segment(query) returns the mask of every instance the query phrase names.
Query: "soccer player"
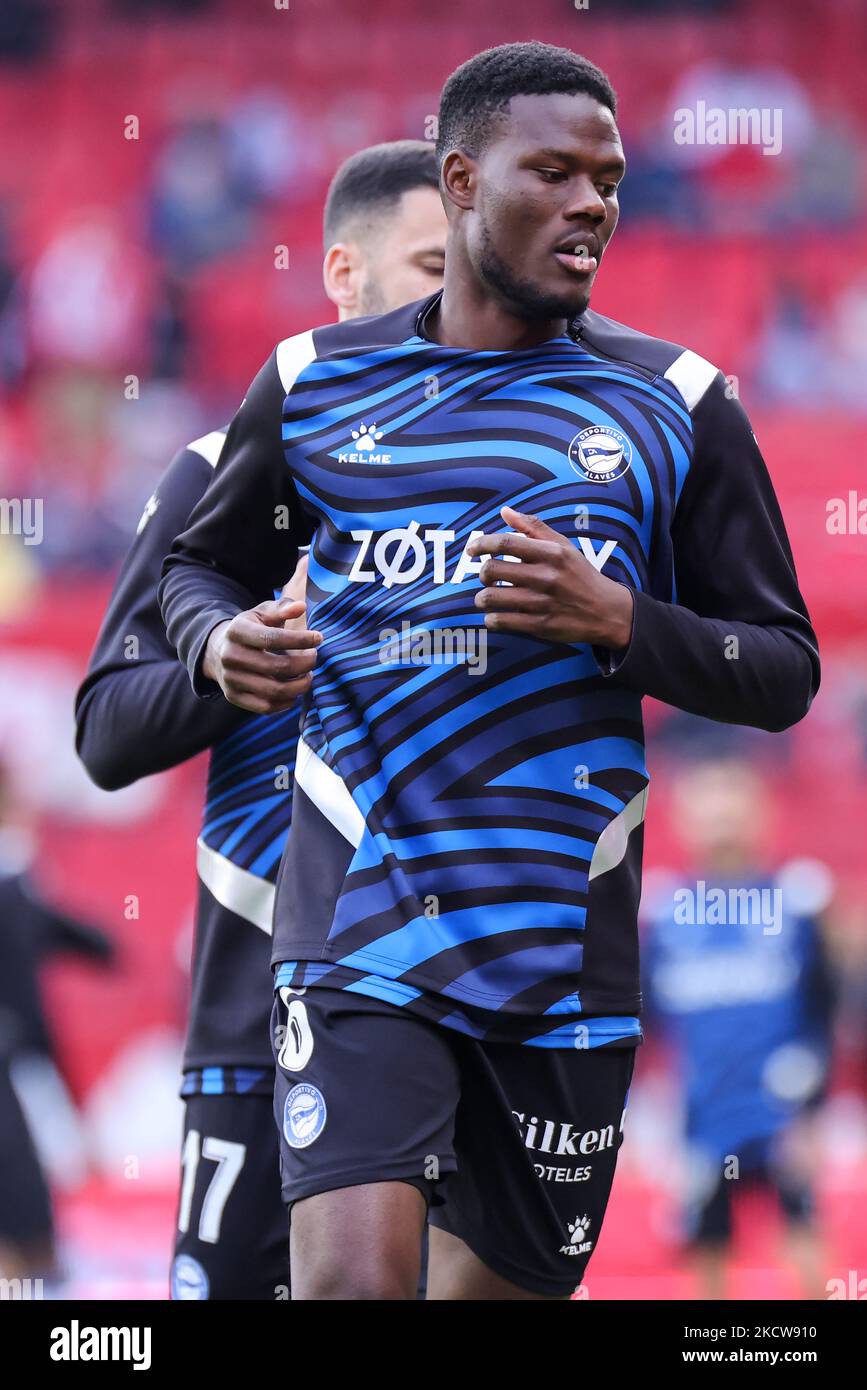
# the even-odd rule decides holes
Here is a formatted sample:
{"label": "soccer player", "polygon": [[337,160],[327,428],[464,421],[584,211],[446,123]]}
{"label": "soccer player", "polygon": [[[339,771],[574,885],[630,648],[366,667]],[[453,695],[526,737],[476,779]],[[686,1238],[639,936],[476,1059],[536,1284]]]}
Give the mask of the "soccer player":
{"label": "soccer player", "polygon": [[[640,700],[646,694],[716,719],[780,730],[805,715],[818,682],[818,655],[773,488],[746,418],[718,370],[694,353],[623,327],[588,309],[591,288],[616,222],[624,161],[610,82],[593,64],[566,50],[534,43],[499,46],[468,61],[446,81],[439,112],[440,181],[449,222],[444,291],[376,319],[315,329],[281,343],[256,378],[233,422],[215,479],[167,561],[160,593],[168,629],[200,695],[259,711],[285,709],[300,680],[307,687],[291,831],[277,888],[274,923],[276,1092],[285,1200],[292,1206],[293,1298],[412,1298],[427,1203],[431,1204],[430,1298],[560,1298],[576,1287],[600,1235],[640,1029],[636,917],[647,784]],[[255,606],[313,534],[307,591],[307,630],[276,630]]]}
{"label": "soccer player", "polygon": [[695,764],[675,779],[673,804],[676,826],[690,856],[690,874],[661,875],[643,913],[650,926],[644,956],[649,1011],[671,1046],[683,1095],[686,1150],[685,1233],[701,1284],[700,1297],[724,1298],[734,1205],[768,1189],[776,1198],[784,1218],[790,1262],[798,1269],[804,1297],[826,1298],[823,1252],[815,1223],[815,1204],[807,1157],[813,1117],[824,1093],[831,1054],[832,974],[823,939],[823,921],[833,889],[830,873],[817,861],[789,861],[773,871],[766,867],[763,834],[769,818],[764,782],[747,763],[730,758]]}
{"label": "soccer player", "polygon": [[[277,1144],[271,1112],[274,1083],[269,1037],[270,997],[268,971],[274,881],[290,819],[298,711],[293,705],[277,717],[252,718],[223,701],[202,706],[166,637],[156,597],[162,559],[205,491],[223,446],[226,431],[218,429],[179,452],[148,503],[107,612],[76,704],[78,752],[96,783],[115,789],[211,748],[207,795],[197,859],[199,880],[190,1012],[184,1060],[185,1136],[172,1295],[178,1298],[273,1298],[287,1287],[287,1225],[279,1189]],[[369,310],[390,309],[441,285],[446,227],[433,148],[420,141],[399,141],[363,150],[346,161],[333,179],[326,204],[324,282],[342,322]],[[267,604],[277,623],[303,611],[303,604]],[[304,587],[294,577],[287,589],[301,599]]]}

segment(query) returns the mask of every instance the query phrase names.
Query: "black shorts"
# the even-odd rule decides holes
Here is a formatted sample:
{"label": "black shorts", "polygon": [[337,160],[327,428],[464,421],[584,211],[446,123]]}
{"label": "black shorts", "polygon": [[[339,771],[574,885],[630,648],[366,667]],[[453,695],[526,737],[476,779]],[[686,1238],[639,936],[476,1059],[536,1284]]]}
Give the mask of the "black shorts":
{"label": "black shorts", "polygon": [[567,1296],[578,1285],[598,1241],[622,1136],[622,1119],[634,1062],[634,1047],[564,1050],[477,1041],[368,996],[317,986],[300,992],[279,991],[275,999],[272,1032],[277,1068],[274,1108],[279,1130],[283,1195],[288,1204],[330,1189],[398,1179],[416,1185],[430,1201],[430,1224],[457,1235],[492,1270],[520,1287],[547,1296]]}
{"label": "black shorts", "polygon": [[792,1171],[776,1159],[772,1150],[749,1164],[737,1179],[725,1176],[723,1160],[719,1165],[719,1173],[716,1179],[696,1192],[692,1201],[687,1203],[684,1220],[688,1242],[695,1247],[724,1246],[731,1241],[733,1229],[733,1206],[738,1199],[747,1201],[764,1192],[770,1192],[775,1198],[781,1213],[788,1224],[809,1229],[815,1216],[815,1201],[811,1183],[806,1176]]}
{"label": "black shorts", "polygon": [[175,1249],[171,1273],[171,1299],[254,1300],[289,1299],[288,1217],[280,1195],[278,1142],[273,1123],[271,1098],[266,1095],[193,1095],[185,1101],[184,1142]]}

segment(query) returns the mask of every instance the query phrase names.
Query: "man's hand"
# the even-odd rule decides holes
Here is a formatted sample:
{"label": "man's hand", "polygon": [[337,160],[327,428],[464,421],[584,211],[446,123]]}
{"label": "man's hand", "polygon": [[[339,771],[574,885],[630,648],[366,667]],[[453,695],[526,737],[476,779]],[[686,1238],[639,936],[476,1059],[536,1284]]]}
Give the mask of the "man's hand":
{"label": "man's hand", "polygon": [[307,630],[303,594],[306,583],[306,560],[302,560],[283,592],[290,588],[303,596],[299,599],[293,597],[265,602],[215,626],[208,639],[202,669],[205,676],[219,684],[227,700],[234,705],[256,714],[276,713],[288,708],[309,689],[316,660],[316,649],[322,641],[322,633]]}
{"label": "man's hand", "polygon": [[[474,557],[506,555],[515,559],[502,560],[488,558],[479,573],[483,588],[476,594],[475,605],[485,612],[485,625],[489,630],[524,633],[544,640],[604,646],[616,651],[630,644],[634,600],[628,587],[599,573],[571,542],[538,519],[505,506],[500,510],[505,523],[515,531],[481,536],[470,541],[467,552]],[[507,580],[507,586],[497,586],[500,580]]]}

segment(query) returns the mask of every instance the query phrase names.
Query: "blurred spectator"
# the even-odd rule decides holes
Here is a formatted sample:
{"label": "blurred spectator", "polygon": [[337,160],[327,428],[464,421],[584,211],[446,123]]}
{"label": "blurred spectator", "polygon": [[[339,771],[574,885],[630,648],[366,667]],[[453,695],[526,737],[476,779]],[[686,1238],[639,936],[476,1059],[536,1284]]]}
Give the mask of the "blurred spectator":
{"label": "blurred spectator", "polygon": [[852,281],[844,288],[832,307],[829,328],[829,346],[833,364],[829,373],[836,383],[835,397],[841,405],[854,412],[867,413],[867,292],[867,274],[862,274],[860,278]]}
{"label": "blurred spectator", "polygon": [[770,229],[777,235],[788,235],[791,230],[807,226],[814,231],[817,221],[817,209],[821,209],[821,226],[834,226],[835,231],[843,230],[855,222],[864,209],[865,199],[864,180],[858,176],[861,155],[858,132],[848,111],[823,109],[821,125],[814,128],[809,139],[797,152],[793,163],[791,185],[776,204],[774,226]]}
{"label": "blurred spectator", "polygon": [[113,366],[130,371],[140,362],[147,287],[147,272],[141,254],[131,237],[107,213],[82,211],[58,228],[37,260],[31,275],[28,300],[29,336],[32,350],[39,361],[86,364],[105,370]]}
{"label": "blurred spectator", "polygon": [[219,123],[213,119],[203,118],[183,123],[172,135],[157,161],[150,204],[150,226],[155,247],[176,273],[188,273],[203,263],[228,254],[244,244],[251,231],[250,216],[232,172],[226,135]]}
{"label": "blurred spectator", "polygon": [[317,125],[288,102],[284,95],[272,89],[257,87],[242,97],[228,114],[226,131],[229,162],[234,186],[245,200],[253,204],[279,198],[302,200],[306,197],[310,181],[319,179],[326,164]]}
{"label": "blurred spectator", "polygon": [[143,507],[165,467],[165,462],[186,438],[195,438],[203,417],[186,384],[144,378],[140,396],[126,397],[121,376],[106,380],[94,373],[60,371],[39,378],[29,396],[33,461],[31,484],[34,494],[44,499],[44,537],[37,553],[45,570],[66,576],[110,570],[125,552]]}
{"label": "blurred spectator", "polygon": [[629,145],[629,178],[625,180],[620,198],[621,210],[628,226],[641,221],[696,230],[702,229],[705,219],[700,187],[689,170],[679,167],[673,159],[669,131],[666,139],[660,139],[658,131],[654,130],[649,137],[641,131]]}
{"label": "blurred spectator", "polygon": [[[813,136],[815,124],[812,102],[802,83],[787,69],[778,65],[746,65],[741,53],[729,58],[709,57],[682,71],[667,103],[667,116],[672,121],[674,112],[682,108],[697,111],[700,102],[704,110],[736,111],[753,108],[782,111],[782,149],[779,156],[767,157],[757,145],[753,152],[766,165],[776,158],[793,159],[803,150]],[[683,166],[703,167],[721,163],[727,156],[729,145],[699,141],[677,146],[677,162]]]}
{"label": "blurred spectator", "polygon": [[162,278],[152,305],[149,327],[151,338],[150,375],[161,379],[175,380],[186,374],[190,341],[188,294],[184,280],[167,272]]}
{"label": "blurred spectator", "polygon": [[[848,283],[837,297],[821,309],[808,303],[798,283],[788,278],[778,282],[772,316],[757,345],[753,367],[757,385],[768,400],[791,409],[814,410],[816,399],[838,406],[853,415],[867,415],[867,276]],[[808,380],[811,390],[804,390]]]}
{"label": "blurred spectator", "polygon": [[[699,193],[701,221],[707,231],[744,238],[765,231],[779,234],[783,228],[782,213],[785,208],[787,225],[815,220],[815,204],[801,198],[796,179],[805,166],[800,160],[817,131],[811,98],[796,76],[781,66],[745,66],[740,53],[731,58],[719,57],[704,59],[682,73],[667,101],[655,142],[669,168],[691,176]],[[695,116],[695,137],[683,143],[674,139],[675,124],[683,110]],[[725,113],[726,139],[719,140],[707,125],[719,112]],[[733,133],[728,125],[740,112],[760,112],[743,130],[738,122]]]}
{"label": "blurred spectator", "polygon": [[802,289],[794,279],[785,278],[777,282],[771,317],[762,334],[755,352],[754,373],[759,390],[771,401],[807,402],[804,383],[806,377],[823,393],[825,388],[825,370],[821,320],[819,314],[807,303]]}

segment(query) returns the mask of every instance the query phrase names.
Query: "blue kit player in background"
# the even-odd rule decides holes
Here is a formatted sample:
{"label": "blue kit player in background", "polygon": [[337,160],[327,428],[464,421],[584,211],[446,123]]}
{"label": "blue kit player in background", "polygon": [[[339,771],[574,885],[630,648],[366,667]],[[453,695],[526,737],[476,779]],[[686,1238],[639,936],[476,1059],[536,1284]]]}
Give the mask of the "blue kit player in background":
{"label": "blue kit player in background", "polygon": [[[610,82],[593,64],[567,50],[535,43],[499,46],[470,60],[447,79],[438,113],[440,186],[449,221],[444,290],[394,313],[312,330],[278,344],[234,418],[212,485],[167,560],[160,594],[169,633],[203,699],[280,712],[300,675],[306,684],[291,830],[277,886],[274,921],[276,1091],[284,1196],[292,1211],[293,1299],[411,1299],[416,1291],[426,1210],[430,1205],[429,1299],[543,1299],[569,1296],[597,1245],[614,1172],[640,1024],[637,916],[647,784],[640,703],[644,694],[719,720],[779,730],[805,716],[818,684],[818,654],[773,488],[747,419],[718,370],[692,352],[624,327],[588,309],[593,281],[618,217],[617,191],[625,166]],[[276,631],[256,606],[311,538],[306,631]]]}
{"label": "blue kit player in background", "polygon": [[[271,1113],[274,1067],[269,1038],[271,922],[275,880],[290,820],[299,710],[294,704],[276,716],[254,718],[221,700],[205,705],[197,699],[166,635],[156,596],[162,560],[208,486],[225,441],[224,428],[195,441],[176,456],[145,509],[135,541],[122,570],[76,703],[77,749],[94,782],[111,790],[211,749],[205,812],[197,850],[198,890],[190,1011],[184,1059],[185,1128],[172,1297],[183,1299],[271,1299],[287,1295],[287,1216],[280,1197],[277,1144]],[[361,150],[341,167],[330,186],[324,217],[324,285],[342,320],[395,307],[441,284],[446,228],[433,149],[420,141],[401,141]],[[283,591],[288,602],[266,604],[273,623],[303,612],[304,563]],[[280,584],[262,593],[272,599],[296,564],[288,559]],[[138,638],[137,659],[129,659],[131,637]]]}
{"label": "blue kit player in background", "polygon": [[775,1193],[785,1222],[789,1258],[798,1271],[804,1297],[826,1298],[824,1271],[811,1182],[811,1120],[823,1095],[831,1056],[832,975],[823,940],[823,920],[834,888],[829,870],[816,861],[794,860],[773,871],[766,867],[762,838],[768,823],[768,802],[761,777],[737,757],[699,763],[677,777],[673,801],[677,830],[690,855],[687,874],[657,876],[641,910],[647,923],[644,962],[649,1021],[669,1042],[683,1098],[686,1182],[684,1228],[702,1283],[702,1297],[724,1298],[727,1260],[731,1244],[733,1204],[763,1188]]}

